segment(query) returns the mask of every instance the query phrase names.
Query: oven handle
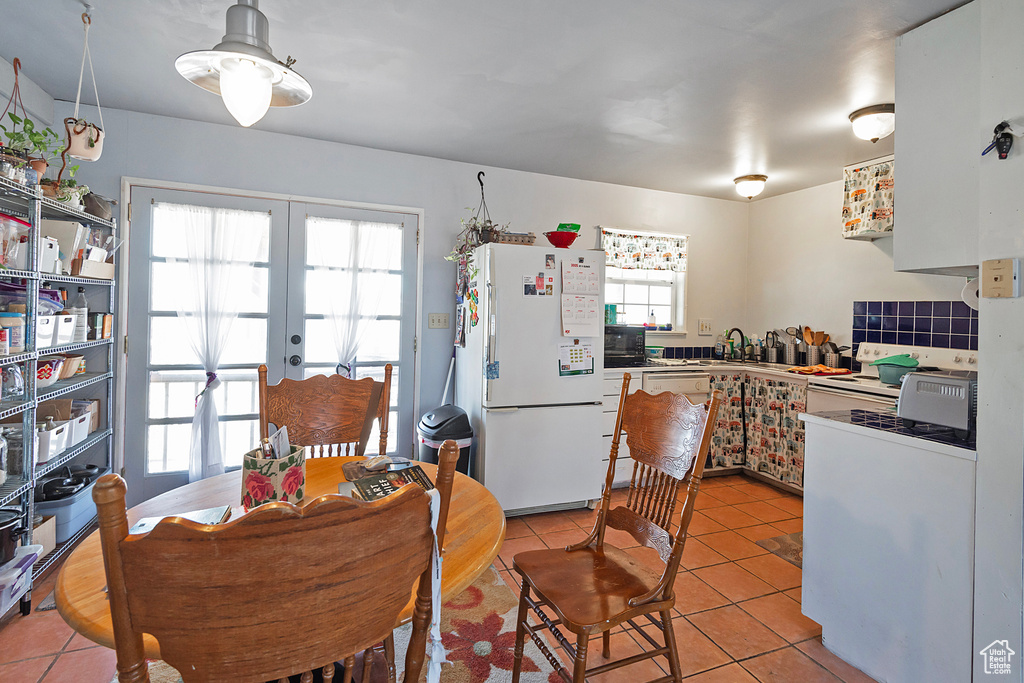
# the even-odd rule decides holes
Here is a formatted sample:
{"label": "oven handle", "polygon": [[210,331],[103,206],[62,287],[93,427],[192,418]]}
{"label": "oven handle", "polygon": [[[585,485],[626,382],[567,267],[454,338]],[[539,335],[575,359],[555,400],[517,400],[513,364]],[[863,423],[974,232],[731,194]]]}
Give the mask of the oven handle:
{"label": "oven handle", "polygon": [[849,391],[816,385],[812,385],[808,387],[808,395],[812,392],[819,392],[835,396],[846,398],[861,400],[868,402],[879,404],[891,408],[896,406],[896,397],[883,397],[866,393]]}

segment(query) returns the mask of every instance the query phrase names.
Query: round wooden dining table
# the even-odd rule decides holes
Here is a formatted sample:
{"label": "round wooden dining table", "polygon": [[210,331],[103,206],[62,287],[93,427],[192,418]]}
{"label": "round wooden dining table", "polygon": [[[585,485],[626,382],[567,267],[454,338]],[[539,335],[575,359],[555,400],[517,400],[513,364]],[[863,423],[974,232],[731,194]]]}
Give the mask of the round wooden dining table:
{"label": "round wooden dining table", "polygon": [[[490,492],[476,481],[460,473],[455,473],[443,553],[442,597],[447,598],[464,591],[494,560],[505,537],[505,519],[501,506]],[[99,535],[97,531],[90,535],[69,555],[58,576],[55,592],[57,609],[65,621],[76,631],[96,643],[114,648],[112,624],[105,590],[106,582]],[[246,513],[240,504],[241,490],[241,471],[234,471],[183,486],[153,498],[128,510],[129,527],[142,518],[168,515],[223,505],[232,505],[231,520]],[[338,483],[346,481],[341,469],[343,462],[360,459],[352,456],[306,459],[306,487],[303,505],[322,495],[338,493]],[[160,659],[159,644],[150,634],[144,634],[145,656],[152,659]],[[409,621],[413,612],[414,588],[410,600],[400,617],[399,625]],[[436,474],[436,465],[418,463],[432,480]]]}

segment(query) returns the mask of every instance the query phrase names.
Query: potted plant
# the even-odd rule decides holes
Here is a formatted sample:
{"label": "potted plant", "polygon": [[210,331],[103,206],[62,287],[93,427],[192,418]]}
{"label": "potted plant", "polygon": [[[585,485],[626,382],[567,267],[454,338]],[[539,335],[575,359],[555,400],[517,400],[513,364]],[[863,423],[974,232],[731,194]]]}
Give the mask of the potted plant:
{"label": "potted plant", "polygon": [[44,196],[68,203],[79,208],[83,205],[83,197],[90,191],[87,185],[79,185],[75,178],[80,165],[74,165],[67,168],[69,178],[62,178],[59,182],[49,178],[43,179],[41,185]]}
{"label": "potted plant", "polygon": [[19,117],[12,112],[8,112],[8,118],[13,122],[10,129],[0,121],[0,127],[6,139],[6,149],[17,157],[24,159],[36,171],[41,179],[50,161],[60,155],[63,148],[63,140],[49,126],[39,131],[32,120],[27,117]]}

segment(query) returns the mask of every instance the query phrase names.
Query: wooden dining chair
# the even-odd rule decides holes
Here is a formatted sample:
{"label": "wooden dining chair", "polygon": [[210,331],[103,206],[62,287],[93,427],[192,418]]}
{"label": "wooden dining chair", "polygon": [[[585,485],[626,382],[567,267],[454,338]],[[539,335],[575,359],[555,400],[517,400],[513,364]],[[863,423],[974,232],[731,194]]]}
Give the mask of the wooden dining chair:
{"label": "wooden dining chair", "polygon": [[306,457],[323,457],[343,455],[361,456],[365,453],[374,418],[379,420],[380,435],[377,452],[383,456],[387,451],[387,444],[392,364],[384,366],[384,381],[378,382],[369,377],[355,380],[337,375],[328,376],[318,375],[302,380],[283,379],[276,385],[267,385],[267,366],[259,365],[259,418],[261,439],[270,437],[269,425],[287,426],[290,443],[309,447]]}
{"label": "wooden dining chair", "polygon": [[[406,657],[404,682],[417,683],[423,665],[431,612],[431,559],[434,541],[427,494],[414,484],[371,504],[336,494],[322,496],[301,508],[288,503],[272,502],[223,525],[202,525],[177,517],[162,520],[149,534],[129,536],[125,502],[126,486],[122,478],[110,473],[97,481],[92,495],[97,507],[120,683],[149,683],[142,633],[152,634],[159,642],[161,658],[180,673],[184,683],[284,680],[299,673],[303,683],[313,681],[312,669],[322,668],[324,683],[334,681],[336,659],[345,658],[344,682],[351,682],[356,653],[390,635],[415,586],[412,632]],[[438,525],[446,521],[458,448],[452,440],[442,447],[451,466],[439,470],[435,485],[440,494]],[[345,552],[325,552],[326,548],[343,548]]]}
{"label": "wooden dining chair", "polygon": [[[522,577],[512,681],[519,682],[525,637],[527,633],[564,680],[582,683],[584,678],[659,656],[667,657],[671,674],[657,681],[681,681],[679,656],[672,626],[672,609],[675,603],[674,585],[722,394],[716,390],[709,404],[692,405],[685,396],[664,392],[654,396],[642,391],[628,394],[630,375],[624,375],[604,491],[592,533],[583,541],[565,548],[522,552],[513,557],[513,569]],[[653,649],[587,670],[587,655],[590,637],[602,634],[604,659],[610,659],[610,629],[627,622]],[[660,575],[629,554],[605,542],[606,527],[628,532],[640,545],[655,549],[666,566]],[[625,505],[608,509],[622,430],[634,465]],[[555,640],[573,659],[571,676],[538,633],[549,628]],[[663,631],[664,645],[642,630],[638,618],[644,617]],[[530,624],[528,614],[531,609],[541,621],[540,625]],[[561,625],[575,636],[575,645],[558,629]]]}

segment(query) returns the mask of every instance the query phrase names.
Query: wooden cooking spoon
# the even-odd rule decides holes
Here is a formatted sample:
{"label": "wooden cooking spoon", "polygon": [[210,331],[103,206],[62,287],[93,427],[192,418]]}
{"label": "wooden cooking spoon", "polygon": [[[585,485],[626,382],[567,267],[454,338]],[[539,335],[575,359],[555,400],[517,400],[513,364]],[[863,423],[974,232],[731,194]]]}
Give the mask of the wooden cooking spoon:
{"label": "wooden cooking spoon", "polygon": [[814,346],[820,346],[823,344],[825,336],[824,332],[820,331],[814,333]]}
{"label": "wooden cooking spoon", "polygon": [[809,345],[813,345],[814,334],[808,326],[804,326],[803,331],[803,339],[805,343]]}

